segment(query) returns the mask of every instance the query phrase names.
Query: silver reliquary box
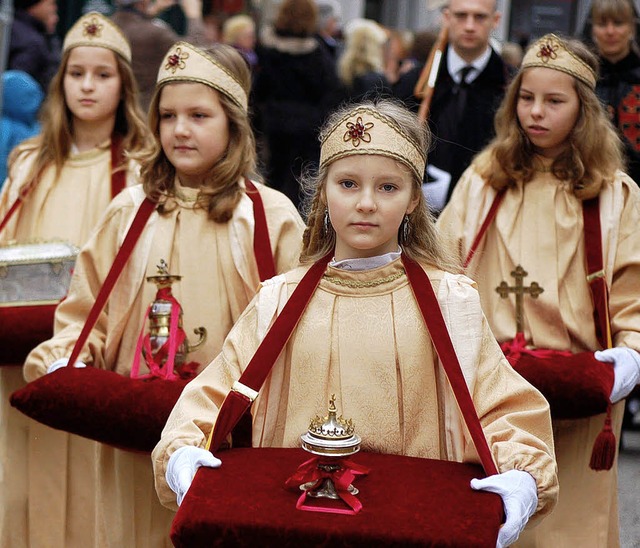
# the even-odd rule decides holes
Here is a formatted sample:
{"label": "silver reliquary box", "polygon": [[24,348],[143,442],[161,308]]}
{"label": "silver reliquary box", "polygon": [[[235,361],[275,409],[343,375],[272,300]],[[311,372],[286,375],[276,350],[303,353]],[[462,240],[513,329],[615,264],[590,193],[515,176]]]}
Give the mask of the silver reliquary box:
{"label": "silver reliquary box", "polygon": [[66,296],[69,286],[75,262],[79,249],[70,243],[60,241],[17,244],[0,247],[0,306],[21,306],[57,303]]}

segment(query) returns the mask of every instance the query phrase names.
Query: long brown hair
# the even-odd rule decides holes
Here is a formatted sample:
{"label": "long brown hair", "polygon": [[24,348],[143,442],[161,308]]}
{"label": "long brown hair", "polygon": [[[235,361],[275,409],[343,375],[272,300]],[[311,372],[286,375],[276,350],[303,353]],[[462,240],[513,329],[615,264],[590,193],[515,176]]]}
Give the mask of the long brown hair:
{"label": "long brown hair", "polygon": [[[69,57],[73,48],[69,48],[63,55],[59,69],[50,83],[49,90],[41,111],[41,133],[26,142],[15,150],[10,159],[10,165],[24,153],[37,149],[36,158],[27,180],[30,181],[50,165],[54,166],[57,177],[70,153],[73,141],[73,133],[72,124],[73,116],[66,103],[64,91],[64,78]],[[150,145],[150,134],[138,103],[138,88],[130,63],[113,51],[121,80],[121,98],[117,107],[113,135],[122,138],[122,149],[130,155]]]}
{"label": "long brown hair", "polygon": [[[568,137],[568,147],[552,162],[551,171],[556,178],[570,182],[576,196],[581,199],[588,199],[598,195],[604,183],[614,177],[616,170],[625,168],[621,142],[594,90],[580,80],[573,78],[580,105],[579,115],[575,125]],[[523,74],[528,68],[520,70],[509,86],[504,99],[496,114],[495,122],[496,136],[487,148],[491,159],[481,171],[482,177],[498,190],[520,180],[526,183],[533,178],[535,172],[534,161],[536,151],[520,125],[517,115],[517,106]],[[598,60],[585,45],[576,40],[563,40],[568,50],[589,65],[597,74]]]}
{"label": "long brown hair", "polygon": [[[239,184],[242,176],[251,176],[256,179],[256,159],[255,140],[247,112],[225,94],[216,92],[227,116],[229,127],[229,140],[227,148],[223,155],[210,170],[205,183],[200,189],[198,204],[208,211],[209,218],[217,222],[228,222],[244,191]],[[160,129],[159,104],[164,84],[156,87],[149,110],[149,123],[154,139],[153,146],[136,157],[141,162],[141,178],[145,192],[153,200],[161,202],[167,197],[174,195],[175,169],[163,151],[160,140]],[[251,76],[249,68],[243,57],[233,47],[221,44],[216,45],[203,51],[233,75],[248,95],[251,87]]]}
{"label": "long brown hair", "polygon": [[[412,197],[418,199],[418,203],[413,212],[408,216],[410,228],[406,240],[400,233],[402,229],[399,227],[399,240],[404,253],[415,260],[447,271],[459,271],[458,267],[442,245],[435,226],[434,218],[427,205],[422,189],[422,178],[418,177],[413,171],[403,164],[413,181]],[[328,172],[331,164],[327,164],[314,173],[310,171],[303,174],[302,183],[305,194],[305,209],[307,224],[303,237],[303,246],[300,259],[302,263],[314,262],[333,250],[336,242],[336,234],[331,226],[325,227],[325,214],[327,210],[326,187]],[[428,128],[420,122],[414,114],[397,101],[388,99],[380,99],[376,101],[366,101],[341,107],[329,117],[320,132],[321,142],[328,135],[336,124],[357,106],[362,106],[375,110],[382,115],[391,119],[424,150],[429,149],[431,137]]]}

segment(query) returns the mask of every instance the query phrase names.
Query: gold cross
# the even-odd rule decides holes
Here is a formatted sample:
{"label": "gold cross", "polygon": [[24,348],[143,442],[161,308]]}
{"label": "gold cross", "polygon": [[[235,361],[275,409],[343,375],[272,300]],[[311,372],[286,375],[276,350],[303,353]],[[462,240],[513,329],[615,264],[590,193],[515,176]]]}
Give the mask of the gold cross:
{"label": "gold cross", "polygon": [[529,275],[519,264],[510,274],[516,279],[515,286],[509,286],[506,281],[502,281],[499,286],[495,288],[501,298],[508,298],[509,293],[515,293],[516,299],[516,327],[518,333],[524,333],[523,297],[526,292],[534,299],[538,297],[544,290],[537,282],[532,282],[530,286],[526,287],[523,284],[523,278]]}

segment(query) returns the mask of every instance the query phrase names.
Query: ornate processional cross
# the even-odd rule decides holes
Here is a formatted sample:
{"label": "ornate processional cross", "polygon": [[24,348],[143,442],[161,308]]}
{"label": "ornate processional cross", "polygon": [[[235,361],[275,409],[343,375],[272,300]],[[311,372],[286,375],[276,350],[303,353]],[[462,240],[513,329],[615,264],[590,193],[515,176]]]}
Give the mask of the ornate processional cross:
{"label": "ornate processional cross", "polygon": [[530,286],[524,287],[523,280],[528,274],[519,264],[511,274],[515,279],[515,286],[509,286],[506,281],[502,281],[499,286],[494,289],[498,292],[501,298],[508,298],[510,293],[515,293],[516,303],[515,309],[516,323],[516,328],[518,333],[524,333],[524,322],[523,299],[524,294],[527,293],[534,299],[538,297],[544,290],[537,282],[532,282]]}

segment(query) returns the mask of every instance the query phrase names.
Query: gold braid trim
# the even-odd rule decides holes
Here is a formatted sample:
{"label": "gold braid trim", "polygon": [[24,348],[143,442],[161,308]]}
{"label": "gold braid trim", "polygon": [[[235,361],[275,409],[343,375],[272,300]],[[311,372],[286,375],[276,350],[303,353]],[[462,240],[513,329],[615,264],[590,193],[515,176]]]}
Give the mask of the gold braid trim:
{"label": "gold braid trim", "polygon": [[375,287],[396,280],[405,275],[404,269],[401,271],[379,279],[366,281],[352,280],[346,280],[341,278],[329,276],[325,274],[323,278],[329,282],[338,285],[353,288],[364,288]]}
{"label": "gold braid trim", "polygon": [[130,63],[131,61],[131,48],[127,39],[117,25],[116,25],[108,18],[97,12],[90,12],[83,16],[70,28],[65,37],[63,44],[63,52],[75,47],[84,46],[100,47],[112,50],[121,56]]}
{"label": "gold braid trim", "polygon": [[423,177],[426,161],[426,152],[421,150],[416,142],[410,136],[406,134],[394,120],[370,108],[360,106],[349,112],[330,129],[321,145],[320,167],[324,167],[334,161],[350,155],[380,155],[389,157],[401,162],[411,169],[421,181]]}
{"label": "gold braid trim", "polygon": [[181,41],[174,44],[166,54],[159,68],[157,79],[157,85],[169,82],[196,82],[209,86],[228,97],[238,105],[246,112],[248,107],[248,97],[242,86],[233,74],[204,51],[186,42]]}
{"label": "gold braid trim", "polygon": [[531,67],[541,67],[548,68],[566,73],[580,80],[589,86],[590,88],[595,89],[596,83],[596,76],[593,70],[583,61],[572,53],[567,50],[563,41],[554,34],[547,34],[541,38],[529,48],[522,61],[521,69],[525,69]]}

